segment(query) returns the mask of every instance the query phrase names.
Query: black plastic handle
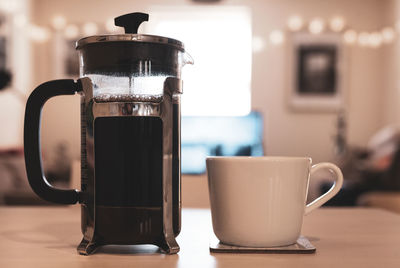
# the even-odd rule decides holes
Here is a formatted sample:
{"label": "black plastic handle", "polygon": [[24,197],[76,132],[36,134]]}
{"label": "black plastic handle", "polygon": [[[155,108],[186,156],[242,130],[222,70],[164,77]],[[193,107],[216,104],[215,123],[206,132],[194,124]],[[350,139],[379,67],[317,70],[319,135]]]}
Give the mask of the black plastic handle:
{"label": "black plastic handle", "polygon": [[72,95],[82,90],[82,86],[79,80],[75,82],[71,79],[67,79],[63,80],[55,80],[44,83],[38,86],[31,94],[28,99],[25,112],[24,131],[24,146],[25,162],[28,180],[30,185],[36,194],[43,199],[52,202],[63,204],[75,204],[79,199],[79,191],[75,189],[73,190],[67,190],[57,189],[51,186],[44,176],[42,165],[40,139],[40,129],[41,113],[43,105],[49,98],[60,95]]}
{"label": "black plastic handle", "polygon": [[148,21],[149,15],[145,13],[135,12],[136,13],[131,13],[120,16],[115,18],[114,22],[116,26],[124,27],[126,35],[127,34],[137,34],[140,24],[145,21]]}

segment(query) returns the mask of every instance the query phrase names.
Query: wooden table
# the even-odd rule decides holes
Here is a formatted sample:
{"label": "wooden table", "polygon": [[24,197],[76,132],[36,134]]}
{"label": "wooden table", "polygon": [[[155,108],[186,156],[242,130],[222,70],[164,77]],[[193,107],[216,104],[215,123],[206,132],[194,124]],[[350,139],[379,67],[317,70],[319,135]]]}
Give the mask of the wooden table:
{"label": "wooden table", "polygon": [[120,248],[112,247],[103,248],[96,254],[89,256],[81,256],[77,254],[76,247],[82,236],[80,232],[80,213],[79,206],[73,207],[0,207],[0,267],[39,267],[43,268],[68,267],[197,267],[348,267],[400,267],[400,215],[376,209],[334,209],[326,208],[320,209],[305,217],[302,233],[316,246],[317,250],[315,254],[300,255],[288,254],[209,254],[209,240],[212,229],[209,209],[183,209],[182,231],[178,238],[181,249],[179,254],[170,256],[158,253],[156,248],[149,246],[142,247],[138,246]]}

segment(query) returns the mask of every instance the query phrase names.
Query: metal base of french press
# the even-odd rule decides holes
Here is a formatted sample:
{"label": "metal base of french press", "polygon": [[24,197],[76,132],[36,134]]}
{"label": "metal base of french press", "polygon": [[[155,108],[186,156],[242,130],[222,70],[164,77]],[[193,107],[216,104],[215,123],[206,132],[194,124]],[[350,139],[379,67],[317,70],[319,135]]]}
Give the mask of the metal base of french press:
{"label": "metal base of french press", "polygon": [[99,244],[92,241],[86,240],[88,239],[83,238],[81,242],[77,248],[78,253],[82,255],[86,255],[86,256],[91,254],[95,252],[98,248],[99,247],[103,245],[101,244]]}
{"label": "metal base of french press", "polygon": [[[96,252],[96,251],[99,247],[104,245],[104,244],[91,241],[87,240],[88,239],[83,238],[81,242],[77,248],[78,254],[87,256],[92,254]],[[162,251],[163,253],[168,254],[175,254],[179,252],[180,248],[175,239],[176,238],[170,239],[169,239],[168,243],[166,238],[161,241],[154,243],[154,245],[158,246]]]}
{"label": "metal base of french press", "polygon": [[167,239],[159,243],[157,243],[157,246],[166,254],[175,254],[179,252],[180,248],[175,239],[175,237],[169,241],[167,241]]}

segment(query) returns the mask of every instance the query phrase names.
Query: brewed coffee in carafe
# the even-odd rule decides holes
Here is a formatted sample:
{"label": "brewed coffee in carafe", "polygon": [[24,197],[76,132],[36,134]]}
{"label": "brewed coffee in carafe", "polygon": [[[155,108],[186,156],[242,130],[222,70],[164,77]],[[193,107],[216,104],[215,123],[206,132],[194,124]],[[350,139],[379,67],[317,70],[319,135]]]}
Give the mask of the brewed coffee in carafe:
{"label": "brewed coffee in carafe", "polygon": [[[113,116],[111,117],[97,117],[94,122],[94,140],[95,184],[96,202],[95,211],[96,215],[102,215],[97,220],[95,233],[106,243],[111,242],[125,244],[130,244],[134,241],[154,241],[161,240],[163,234],[162,225],[162,184],[163,154],[163,123],[160,117],[152,116]],[[172,149],[173,228],[174,234],[178,235],[180,228],[180,204],[179,151],[178,104],[173,104]],[[133,94],[103,94],[93,98],[93,102],[105,105],[109,102],[124,102],[127,111],[133,108],[132,102],[145,101],[160,102],[160,95],[141,96]]]}
{"label": "brewed coffee in carafe", "polygon": [[[167,253],[175,253],[180,250],[175,238],[180,230],[181,193],[180,178],[180,94],[182,93],[181,68],[191,60],[180,41],[164,37],[138,34],[137,29],[141,22],[148,20],[148,14],[133,13],[116,18],[114,23],[125,28],[125,34],[86,37],[76,42],[80,60],[80,78],[76,83],[72,80],[56,80],[45,83],[36,88],[28,100],[25,118],[25,154],[28,179],[35,192],[44,199],[59,203],[72,204],[77,202],[81,203],[83,240],[78,247],[78,253],[87,255],[95,251],[98,246],[109,244],[129,245],[134,244],[155,244]],[[53,96],[77,93],[81,94],[81,191],[56,189],[49,185],[42,173],[38,134],[40,130],[40,110],[47,99]],[[34,130],[35,135],[31,135],[29,128]]]}

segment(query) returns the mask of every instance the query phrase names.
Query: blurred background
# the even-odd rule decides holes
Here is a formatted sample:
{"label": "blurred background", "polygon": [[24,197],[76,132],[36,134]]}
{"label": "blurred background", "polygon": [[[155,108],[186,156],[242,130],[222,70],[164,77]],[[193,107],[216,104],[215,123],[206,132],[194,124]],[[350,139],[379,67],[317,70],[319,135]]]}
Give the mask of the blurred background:
{"label": "blurred background", "polygon": [[[122,14],[138,11],[151,14],[149,21],[141,26],[139,33],[168,36],[182,41],[196,64],[183,68],[184,92],[182,99],[182,138],[183,206],[208,207],[208,197],[204,160],[207,155],[250,155],[309,156],[314,162],[331,161],[341,166],[345,174],[345,188],[330,205],[374,205],[400,212],[400,157],[398,153],[398,128],[400,124],[400,54],[400,0],[246,0],[116,0],[112,1],[100,0],[0,0],[0,136],[0,204],[40,204],[28,187],[23,161],[23,118],[26,98],[36,86],[48,80],[79,77],[79,64],[74,42],[83,37],[100,34],[116,34],[124,32],[113,25],[113,18]],[[50,181],[62,187],[79,186],[80,132],[80,117],[79,96],[56,97],[47,102],[42,113],[42,150],[45,171]],[[314,198],[330,186],[329,174],[318,174],[311,181],[309,199]]]}

